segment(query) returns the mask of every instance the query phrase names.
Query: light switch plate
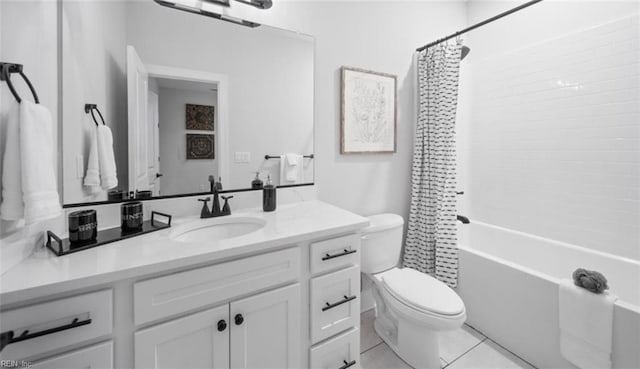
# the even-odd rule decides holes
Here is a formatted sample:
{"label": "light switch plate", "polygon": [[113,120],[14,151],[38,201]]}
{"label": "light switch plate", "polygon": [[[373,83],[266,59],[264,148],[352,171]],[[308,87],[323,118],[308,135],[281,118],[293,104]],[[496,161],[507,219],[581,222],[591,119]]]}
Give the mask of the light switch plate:
{"label": "light switch plate", "polygon": [[235,152],[234,159],[235,163],[250,163],[251,159],[251,155],[250,152]]}

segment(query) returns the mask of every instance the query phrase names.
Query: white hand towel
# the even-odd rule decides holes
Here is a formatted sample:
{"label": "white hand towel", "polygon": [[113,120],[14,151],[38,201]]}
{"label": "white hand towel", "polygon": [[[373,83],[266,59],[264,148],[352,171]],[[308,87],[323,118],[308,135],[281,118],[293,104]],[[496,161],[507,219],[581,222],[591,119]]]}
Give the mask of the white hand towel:
{"label": "white hand towel", "polygon": [[84,185],[88,187],[89,191],[92,193],[96,193],[101,191],[100,171],[99,162],[98,148],[97,133],[98,130],[96,126],[96,129],[92,129],[90,135],[90,149],[86,173],[84,180]]}
{"label": "white hand towel", "polygon": [[2,202],[0,205],[0,217],[5,220],[15,221],[23,218],[24,214],[24,209],[22,188],[21,171],[19,118],[19,106],[16,102],[9,111],[6,133],[5,151],[3,157],[2,196]]}
{"label": "white hand towel", "polygon": [[288,153],[289,154],[282,155],[280,159],[280,184],[295,184],[302,183],[304,179],[303,156],[298,154]]}
{"label": "white hand towel", "polygon": [[617,296],[607,293],[595,294],[574,285],[572,280],[561,280],[559,287],[559,310],[560,346],[562,355],[569,361],[581,368],[611,368],[613,309]]}
{"label": "white hand towel", "polygon": [[23,99],[20,105],[20,142],[22,190],[24,203],[24,213],[25,225],[48,219],[54,218],[62,214],[62,210],[57,190],[56,171],[54,166],[53,127],[50,112],[43,106]]}
{"label": "white hand towel", "polygon": [[113,140],[112,133],[109,127],[105,125],[99,125],[97,128],[97,135],[99,164],[101,185],[102,189],[106,190],[114,188],[118,185],[117,173],[113,148]]}

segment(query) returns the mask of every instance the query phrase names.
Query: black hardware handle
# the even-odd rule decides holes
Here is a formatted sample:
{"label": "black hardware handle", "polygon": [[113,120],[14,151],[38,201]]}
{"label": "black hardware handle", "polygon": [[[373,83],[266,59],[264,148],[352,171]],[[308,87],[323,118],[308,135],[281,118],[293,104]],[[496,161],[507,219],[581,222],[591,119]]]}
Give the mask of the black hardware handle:
{"label": "black hardware handle", "polygon": [[89,114],[90,113],[94,122],[98,127],[99,125],[94,114],[94,110],[98,112],[99,115],[102,122],[102,124],[106,126],[106,124],[102,114],[101,113],[96,104],[85,104],[84,107],[85,113]]}
{"label": "black hardware handle", "polygon": [[464,195],[464,191],[456,191],[456,193],[455,191],[456,195]]}
{"label": "black hardware handle", "polygon": [[225,200],[231,199],[235,196],[225,196],[221,195],[221,198]]}
{"label": "black hardware handle", "polygon": [[235,314],[234,320],[236,325],[240,325],[244,322],[244,318],[243,318],[242,314],[237,314],[236,316]]}
{"label": "black hardware handle", "polygon": [[0,62],[0,81],[6,81],[7,85],[9,88],[12,94],[18,103],[21,103],[22,100],[15,89],[11,81],[10,76],[13,73],[17,73],[23,78],[30,90],[34,98],[34,102],[39,105],[39,99],[34,87],[30,81],[27,77],[23,72],[23,65],[19,64],[9,63]]}
{"label": "black hardware handle", "polygon": [[7,345],[51,334],[75,328],[81,326],[91,324],[92,320],[91,318],[81,321],[77,318],[73,319],[72,323],[58,327],[52,328],[37,332],[33,333],[29,333],[29,330],[23,331],[20,335],[16,337],[13,331],[4,332],[0,334],[1,338],[0,339],[0,351]]}
{"label": "black hardware handle", "polygon": [[322,308],[322,311],[326,311],[333,308],[338,306],[356,299],[356,295],[348,297],[345,295],[344,294],[344,299],[338,302],[331,304],[327,302],[326,301],[326,306]]}
{"label": "black hardware handle", "polygon": [[338,369],[345,369],[350,367],[356,364],[356,360],[352,360],[351,362],[347,362],[346,360],[343,360],[344,363],[345,364]]}
{"label": "black hardware handle", "polygon": [[[281,157],[279,156],[265,155],[265,160],[274,159],[280,159]],[[312,159],[314,158],[314,154],[309,154],[311,155],[304,155],[303,158],[307,158]]]}
{"label": "black hardware handle", "polygon": [[334,255],[326,254],[323,258],[322,256],[322,261],[324,261],[339,257],[355,253],[358,251],[354,250],[351,250],[343,249],[345,250],[341,253],[335,254]]}
{"label": "black hardware handle", "polygon": [[225,320],[219,320],[217,324],[217,328],[219,332],[223,332],[227,327],[227,324]]}
{"label": "black hardware handle", "polygon": [[198,199],[198,201],[205,202],[205,203],[211,200],[211,198],[200,198],[202,199]]}
{"label": "black hardware handle", "polygon": [[[152,225],[155,226],[156,222],[162,223],[168,226],[171,226],[172,216],[167,214],[156,211],[152,211],[151,222]],[[165,222],[160,221],[156,221],[156,216],[164,217],[167,221]]]}
{"label": "black hardware handle", "polygon": [[158,178],[163,176],[163,174],[161,173],[156,173],[155,177]]}

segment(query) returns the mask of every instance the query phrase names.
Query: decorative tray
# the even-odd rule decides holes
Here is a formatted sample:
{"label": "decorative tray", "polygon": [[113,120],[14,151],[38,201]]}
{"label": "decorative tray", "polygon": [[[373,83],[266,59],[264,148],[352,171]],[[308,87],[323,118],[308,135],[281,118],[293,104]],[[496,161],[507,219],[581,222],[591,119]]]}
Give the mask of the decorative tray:
{"label": "decorative tray", "polygon": [[[116,227],[98,231],[96,240],[87,242],[79,242],[71,243],[68,238],[62,240],[56,234],[51,231],[47,231],[47,240],[46,247],[50,249],[56,256],[61,256],[91,248],[122,240],[146,234],[171,227],[171,216],[163,213],[152,211],[152,215],[151,220],[144,221],[140,229],[131,231],[124,231],[120,227]],[[157,220],[156,216],[164,217],[166,222]]]}

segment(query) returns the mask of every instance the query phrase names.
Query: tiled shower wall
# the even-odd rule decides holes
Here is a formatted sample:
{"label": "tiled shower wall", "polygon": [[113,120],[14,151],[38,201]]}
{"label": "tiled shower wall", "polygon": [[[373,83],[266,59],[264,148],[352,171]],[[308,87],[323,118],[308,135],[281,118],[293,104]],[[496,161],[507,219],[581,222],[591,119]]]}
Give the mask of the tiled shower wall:
{"label": "tiled shower wall", "polygon": [[638,260],[640,260],[640,30],[639,16],[635,15],[490,57],[471,65],[471,107],[469,111],[468,146],[470,211],[473,219]]}

